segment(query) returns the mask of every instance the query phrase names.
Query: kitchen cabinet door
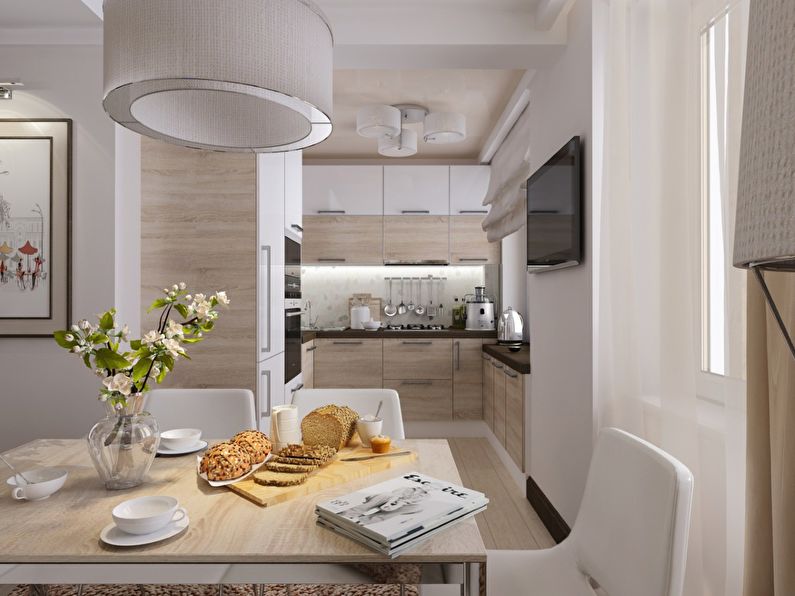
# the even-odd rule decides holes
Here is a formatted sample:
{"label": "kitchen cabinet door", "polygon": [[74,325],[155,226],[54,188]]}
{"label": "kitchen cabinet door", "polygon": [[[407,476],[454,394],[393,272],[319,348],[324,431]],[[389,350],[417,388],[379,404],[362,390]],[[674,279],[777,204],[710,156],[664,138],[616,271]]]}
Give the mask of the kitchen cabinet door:
{"label": "kitchen cabinet door", "polygon": [[483,390],[483,413],[484,419],[490,429],[494,432],[494,373],[495,369],[492,365],[491,360],[488,356],[484,356],[482,360]]}
{"label": "kitchen cabinet door", "polygon": [[303,166],[303,210],[306,215],[383,215],[383,166],[316,166]]}
{"label": "kitchen cabinet door", "polygon": [[304,219],[304,234],[302,248],[302,260],[303,264],[354,265],[383,265],[383,218],[379,216],[351,216],[307,215]]}
{"label": "kitchen cabinet door", "polygon": [[413,379],[418,380],[441,379],[452,379],[452,345],[450,339],[433,339],[417,338],[415,339],[383,339],[383,345],[384,363],[383,372],[385,379]]}
{"label": "kitchen cabinet door", "polygon": [[499,264],[501,260],[501,245],[500,241],[492,243],[488,242],[486,232],[481,228],[482,216],[472,215],[460,215],[450,217],[450,264],[474,265],[487,264]]}
{"label": "kitchen cabinet door", "polygon": [[316,339],[315,344],[317,348],[314,352],[314,382],[315,388],[381,388],[383,383],[382,366],[383,362],[382,349],[382,339],[364,339],[360,340],[350,339]]}
{"label": "kitchen cabinet door", "polygon": [[469,420],[479,420],[483,418],[483,390],[482,339],[453,339],[453,413],[454,419]]}
{"label": "kitchen cabinet door", "polygon": [[257,267],[257,333],[258,337],[257,360],[266,360],[284,351],[285,332],[284,327],[284,237],[285,205],[284,154],[260,154],[256,155],[258,260]]}
{"label": "kitchen cabinet door", "polygon": [[441,215],[446,216],[450,214],[449,195],[449,166],[384,166],[384,215]]}
{"label": "kitchen cabinet door", "polygon": [[303,206],[302,189],[302,151],[292,151],[284,153],[285,203],[285,213],[284,228],[291,234],[300,238],[303,232],[302,221]]}
{"label": "kitchen cabinet door", "polygon": [[500,443],[504,446],[506,435],[506,376],[503,372],[504,364],[493,362],[492,365],[493,369],[494,413],[494,425],[493,432]]}
{"label": "kitchen cabinet door", "polygon": [[314,340],[302,343],[302,371],[304,388],[314,388],[314,352],[316,348]]}
{"label": "kitchen cabinet door", "polygon": [[505,377],[506,436],[505,441],[506,450],[519,468],[524,472],[524,376],[506,366],[503,370]]}
{"label": "kitchen cabinet door", "polygon": [[405,421],[448,421],[453,419],[452,388],[452,380],[384,380],[384,388],[394,389],[399,394],[402,414]]}
{"label": "kitchen cabinet door", "polygon": [[489,209],[482,204],[487,192],[490,178],[490,166],[478,165],[474,166],[450,166],[450,215],[466,215],[479,214],[483,217]]}
{"label": "kitchen cabinet door", "polygon": [[257,399],[257,410],[259,429],[266,434],[270,432],[270,413],[273,406],[284,404],[285,387],[284,376],[284,354],[281,353],[259,363],[258,368]]}
{"label": "kitchen cabinet door", "polygon": [[443,216],[399,216],[384,216],[384,262],[388,264],[404,263],[409,264],[429,264],[433,263],[444,264],[449,263],[449,217]]}

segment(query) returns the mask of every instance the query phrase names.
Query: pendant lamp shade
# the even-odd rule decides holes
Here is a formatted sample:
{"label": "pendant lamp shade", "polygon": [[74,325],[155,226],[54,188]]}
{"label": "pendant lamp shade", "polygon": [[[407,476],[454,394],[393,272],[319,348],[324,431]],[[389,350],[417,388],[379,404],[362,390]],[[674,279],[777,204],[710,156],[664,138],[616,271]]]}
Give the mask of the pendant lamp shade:
{"label": "pendant lamp shade", "polygon": [[378,154],[389,157],[408,157],[417,153],[417,147],[418,135],[413,129],[403,128],[400,134],[394,137],[383,137],[378,140]]}
{"label": "pendant lamp shade", "polygon": [[754,0],[751,5],[749,27],[739,173],[736,225],[733,262],[735,266],[745,268],[757,265],[767,269],[795,270],[795,58],[795,1]]}
{"label": "pendant lamp shade", "polygon": [[395,136],[399,134],[401,130],[401,113],[399,109],[393,106],[377,104],[370,104],[360,108],[357,113],[357,133],[361,136],[368,138],[380,138],[386,136]]}
{"label": "pendant lamp shade", "polygon": [[326,18],[310,0],[104,0],[104,108],[112,119],[135,132],[171,143],[195,148],[239,152],[275,152],[301,149],[321,142],[331,134],[333,37]]}
{"label": "pendant lamp shade", "polygon": [[442,112],[431,112],[424,118],[424,142],[434,144],[454,143],[464,140],[466,136],[466,120],[464,115],[460,113]]}

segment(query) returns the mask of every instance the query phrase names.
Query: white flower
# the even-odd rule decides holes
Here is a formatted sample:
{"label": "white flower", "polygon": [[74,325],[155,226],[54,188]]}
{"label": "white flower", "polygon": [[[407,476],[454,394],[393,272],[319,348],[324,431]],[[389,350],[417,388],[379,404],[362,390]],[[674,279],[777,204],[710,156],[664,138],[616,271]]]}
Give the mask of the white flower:
{"label": "white flower", "polygon": [[168,322],[165,332],[166,338],[181,337],[184,335],[183,329],[182,325],[170,319]]}
{"label": "white flower", "polygon": [[188,293],[185,297],[186,300],[190,302],[191,300],[192,302],[192,296],[189,294]]}
{"label": "white flower", "polygon": [[95,371],[95,375],[99,377],[103,377],[104,375],[104,370],[102,369],[96,369]]}
{"label": "white flower", "polygon": [[185,282],[180,282],[178,285],[179,290],[183,290],[183,292],[186,288],[187,287]]}
{"label": "white flower", "polygon": [[230,301],[225,291],[218,291],[216,294],[216,298],[219,304],[225,305],[229,305]]}
{"label": "white flower", "polygon": [[66,334],[64,337],[65,340],[70,342],[74,340],[74,336],[71,334]]}
{"label": "white flower", "polygon": [[164,294],[168,294],[170,290],[167,288],[163,288],[163,290],[162,290]]}
{"label": "white flower", "polygon": [[132,385],[132,379],[123,373],[118,373],[115,375],[106,377],[102,383],[108,390],[118,392],[127,397],[131,393]]}
{"label": "white flower", "polygon": [[163,347],[175,358],[184,353],[178,341],[174,339],[163,339],[162,342]]}
{"label": "white flower", "polygon": [[160,374],[161,370],[158,364],[156,362],[152,367],[151,372],[152,377],[156,377]]}
{"label": "white flower", "polygon": [[141,340],[141,344],[153,344],[159,340],[160,336],[157,330],[151,330],[144,335]]}
{"label": "white flower", "polygon": [[174,284],[172,287],[172,291],[176,292],[177,291],[180,289],[178,284]]}
{"label": "white flower", "polygon": [[104,402],[106,402],[108,398],[108,396],[104,394],[100,394],[99,397],[99,401]]}
{"label": "white flower", "polygon": [[195,304],[195,312],[199,318],[205,318],[209,313],[211,309],[211,304],[207,301],[203,301]]}
{"label": "white flower", "polygon": [[127,341],[129,334],[129,328],[127,324],[125,324],[120,331],[120,336],[123,340]]}
{"label": "white flower", "polygon": [[75,346],[72,348],[72,352],[76,353],[80,353],[81,351],[81,347],[79,346]]}
{"label": "white flower", "polygon": [[84,330],[88,330],[92,327],[91,326],[90,322],[84,319],[79,322],[79,327]]}
{"label": "white flower", "polygon": [[71,327],[71,330],[74,332],[79,332],[80,330],[80,329],[77,324],[73,324]]}
{"label": "white flower", "polygon": [[193,296],[193,299],[194,303],[199,303],[204,301],[206,297],[203,293],[198,293]]}

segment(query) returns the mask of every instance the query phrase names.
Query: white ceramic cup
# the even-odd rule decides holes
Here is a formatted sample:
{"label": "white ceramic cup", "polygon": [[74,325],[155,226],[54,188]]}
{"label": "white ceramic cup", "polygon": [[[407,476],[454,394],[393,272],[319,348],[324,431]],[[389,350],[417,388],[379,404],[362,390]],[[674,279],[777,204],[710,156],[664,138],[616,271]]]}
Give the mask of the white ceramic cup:
{"label": "white ceramic cup", "polygon": [[187,449],[195,445],[200,441],[202,433],[201,429],[184,428],[180,429],[173,429],[160,432],[161,445],[166,448],[172,450],[178,450]]}
{"label": "white ceramic cup", "polygon": [[68,472],[60,468],[55,468],[47,467],[22,472],[24,479],[17,474],[7,480],[7,484],[16,487],[12,489],[12,498],[19,500],[39,501],[47,498],[59,490],[64,484],[68,476]]}
{"label": "white ceramic cup", "polygon": [[380,434],[383,426],[383,419],[372,416],[370,417],[360,418],[357,422],[357,431],[364,447],[370,447],[370,442],[371,438]]}
{"label": "white ceramic cup", "polygon": [[271,439],[274,444],[274,451],[277,451],[289,444],[296,444],[301,442],[301,432],[297,406],[290,404],[286,405],[274,406],[271,411]]}
{"label": "white ceramic cup", "polygon": [[183,519],[187,514],[186,510],[179,506],[177,499],[167,496],[145,496],[125,501],[115,507],[112,511],[112,517],[117,527],[126,533],[140,535],[148,534],[158,531],[170,523]]}

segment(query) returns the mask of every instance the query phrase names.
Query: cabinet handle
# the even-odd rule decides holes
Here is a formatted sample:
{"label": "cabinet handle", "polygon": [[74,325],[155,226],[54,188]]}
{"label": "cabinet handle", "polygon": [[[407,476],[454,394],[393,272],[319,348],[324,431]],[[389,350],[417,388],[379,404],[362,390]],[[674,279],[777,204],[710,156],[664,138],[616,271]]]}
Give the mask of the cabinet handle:
{"label": "cabinet handle", "polygon": [[458,258],[459,262],[487,262],[489,258]]}
{"label": "cabinet handle", "polygon": [[434,381],[410,381],[406,380],[408,381],[401,381],[402,386],[403,385],[432,385]]}
{"label": "cabinet handle", "polygon": [[333,345],[362,345],[364,341],[332,341]]}
{"label": "cabinet handle", "polygon": [[432,341],[428,340],[429,341],[402,341],[401,343],[405,345],[432,345]]}
{"label": "cabinet handle", "polygon": [[309,352],[315,351],[317,348],[317,346],[310,346],[312,347],[308,347],[306,351]]}
{"label": "cabinet handle", "polygon": [[455,340],[454,345],[455,353],[454,351],[455,370],[460,370],[460,342]]}
{"label": "cabinet handle", "polygon": [[302,232],[304,231],[303,227],[297,224],[291,224],[291,228],[296,230],[300,232]]}
{"label": "cabinet handle", "polygon": [[266,316],[267,324],[266,343],[265,347],[261,347],[261,353],[269,353],[271,350],[271,333],[272,329],[271,308],[271,287],[272,283],[271,272],[271,245],[261,245],[261,250],[264,254],[265,264],[265,268],[267,273],[266,280],[267,289],[265,290],[266,298]]}
{"label": "cabinet handle", "polygon": [[511,373],[508,368],[504,368],[503,372],[508,376],[512,378],[515,378],[519,376],[518,373]]}
{"label": "cabinet handle", "polygon": [[496,362],[492,362],[492,366],[498,369],[502,369],[504,368],[502,364],[497,364]]}
{"label": "cabinet handle", "polygon": [[430,214],[430,210],[402,210],[401,213],[404,214]]}
{"label": "cabinet handle", "polygon": [[346,210],[318,210],[317,213],[320,214],[346,214]]}
{"label": "cabinet handle", "polygon": [[346,258],[319,258],[318,261],[321,262],[335,262],[339,263],[346,262]]}
{"label": "cabinet handle", "polygon": [[482,209],[484,210],[459,210],[459,214],[487,214],[489,210]]}
{"label": "cabinet handle", "polygon": [[[267,389],[267,406],[264,412],[260,413],[260,419],[270,416],[271,406],[271,370],[263,370],[260,375],[266,377],[266,379],[264,382]],[[258,395],[258,404],[260,400]]]}

